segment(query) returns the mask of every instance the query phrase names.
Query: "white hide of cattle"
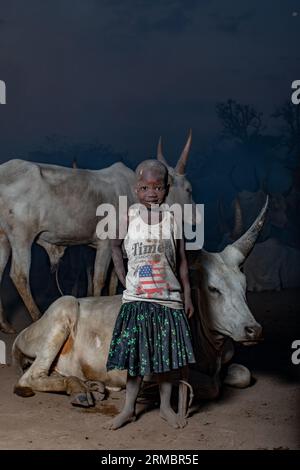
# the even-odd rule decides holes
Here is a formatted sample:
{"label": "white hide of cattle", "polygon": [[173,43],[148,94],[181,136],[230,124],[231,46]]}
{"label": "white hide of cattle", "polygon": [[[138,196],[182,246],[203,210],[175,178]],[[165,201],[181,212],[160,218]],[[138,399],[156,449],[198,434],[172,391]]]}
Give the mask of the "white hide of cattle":
{"label": "white hide of cattle", "polygon": [[[113,329],[121,304],[121,295],[105,297],[77,299],[71,296],[63,297],[54,302],[40,319],[21,332],[16,339],[13,346],[13,359],[23,373],[15,388],[15,393],[24,396],[30,396],[36,391],[50,391],[65,392],[70,395],[72,403],[90,407],[93,403],[93,395],[97,400],[97,392],[103,399],[104,387],[125,387],[126,371],[106,371],[106,362]],[[199,396],[215,396],[219,393],[221,365],[231,359],[234,352],[233,341],[249,344],[257,342],[260,338],[262,329],[251,314],[246,302],[246,278],[239,268],[252,248],[262,227],[267,208],[267,202],[250,229],[233,244],[229,245],[220,253],[211,253],[201,250],[193,261],[189,263],[195,313],[191,320],[193,343],[197,364],[192,371],[196,380]],[[249,372],[235,365],[232,376],[227,374],[226,383],[241,387],[249,385]]]}
{"label": "white hide of cattle", "polygon": [[[32,296],[29,283],[29,276],[31,261],[31,247],[34,241],[43,247],[48,254],[52,268],[57,266],[67,246],[76,245],[88,245],[96,249],[93,283],[93,295],[100,295],[106,280],[111,257],[110,239],[100,240],[96,234],[97,217],[96,210],[101,203],[111,203],[118,209],[118,196],[127,196],[128,207],[136,201],[134,191],[135,173],[122,163],[116,163],[105,169],[95,171],[61,167],[53,165],[35,163],[19,160],[12,160],[0,165],[0,281],[11,252],[12,258],[10,275],[25,305],[34,321],[39,318],[40,312]],[[166,203],[193,204],[191,186],[184,174],[191,143],[191,132],[174,170],[168,166],[170,178],[170,189]],[[6,332],[14,331],[4,318],[2,304],[0,301],[0,329]],[[158,148],[157,159],[164,160],[160,142]],[[111,289],[116,291],[116,284]]]}
{"label": "white hide of cattle", "polygon": [[[121,163],[117,163],[108,168],[96,171],[66,168],[53,165],[40,164],[19,160],[10,160],[0,166],[0,276],[1,278],[11,252],[12,257],[10,275],[33,320],[38,320],[40,313],[32,296],[29,283],[29,276],[31,260],[31,247],[34,240],[47,251],[52,266],[57,264],[67,246],[72,245],[87,244],[97,249],[94,276],[94,293],[100,294],[111,257],[109,240],[98,240],[95,230],[97,224],[96,209],[100,203],[110,203],[118,207],[118,195],[127,195],[129,205],[134,202],[133,186],[135,181],[134,172]],[[1,304],[0,309],[0,328],[9,333],[11,329],[4,319]]]}

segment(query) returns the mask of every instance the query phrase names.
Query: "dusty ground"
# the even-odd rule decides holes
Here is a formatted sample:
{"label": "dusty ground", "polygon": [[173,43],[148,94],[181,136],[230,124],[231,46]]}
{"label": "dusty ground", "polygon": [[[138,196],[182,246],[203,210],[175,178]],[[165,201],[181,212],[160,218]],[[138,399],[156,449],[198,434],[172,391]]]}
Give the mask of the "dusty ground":
{"label": "dusty ground", "polygon": [[[300,299],[296,290],[288,292],[252,294],[249,298],[250,306],[257,319],[264,326],[265,340],[262,344],[249,348],[238,347],[235,360],[251,368],[255,383],[247,389],[239,390],[225,387],[219,400],[198,404],[189,420],[188,426],[182,430],[174,430],[158,417],[158,409],[153,409],[141,414],[136,422],[116,431],[105,431],[102,427],[117,411],[121,406],[124,394],[116,393],[96,408],[87,411],[69,406],[68,397],[63,395],[38,393],[33,398],[21,398],[11,393],[17,376],[11,366],[0,366],[0,449],[293,449],[300,448],[299,396],[300,388],[299,384],[300,366],[291,365],[291,344],[294,339],[300,339]],[[16,314],[12,322],[17,325],[28,323],[23,310],[15,307]],[[13,337],[5,336],[6,341],[11,344]],[[139,411],[144,408],[140,404]]]}

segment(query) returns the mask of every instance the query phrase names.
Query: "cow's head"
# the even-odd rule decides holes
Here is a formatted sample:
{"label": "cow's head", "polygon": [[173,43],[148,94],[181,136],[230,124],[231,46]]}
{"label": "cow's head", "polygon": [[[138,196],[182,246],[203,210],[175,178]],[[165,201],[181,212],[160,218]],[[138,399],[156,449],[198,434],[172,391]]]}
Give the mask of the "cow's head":
{"label": "cow's head", "polygon": [[[185,170],[188,158],[192,140],[192,133],[190,129],[190,131],[185,146],[175,167],[175,168],[170,167],[167,162],[163,155],[162,143],[162,139],[160,138],[158,143],[157,154],[157,159],[164,163],[168,169],[169,177],[169,191],[166,203],[170,205],[170,206],[175,203],[180,204],[183,209],[184,204],[193,204],[193,216],[195,213],[195,204],[192,198],[192,188],[191,184],[186,177]],[[195,222],[194,217],[193,219],[193,225]]]}
{"label": "cow's head", "polygon": [[207,333],[210,337],[212,342],[216,344],[226,337],[231,337],[234,341],[246,344],[254,343],[260,339],[262,331],[261,326],[257,323],[249,309],[246,298],[246,278],[240,268],[253,247],[265,220],[268,203],[268,198],[258,217],[246,233],[233,243],[228,245],[219,253],[211,253],[201,250],[197,260],[194,264],[193,269],[195,273],[201,273],[197,280],[200,284],[200,304],[201,318],[204,322]]}

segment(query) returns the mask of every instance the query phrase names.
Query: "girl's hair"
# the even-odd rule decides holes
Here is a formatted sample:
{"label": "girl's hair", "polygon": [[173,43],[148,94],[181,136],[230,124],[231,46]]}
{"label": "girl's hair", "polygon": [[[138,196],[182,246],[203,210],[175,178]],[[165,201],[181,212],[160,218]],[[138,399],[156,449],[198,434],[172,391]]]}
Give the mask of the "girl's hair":
{"label": "girl's hair", "polygon": [[168,181],[168,170],[166,166],[161,161],[154,159],[147,159],[149,160],[145,160],[138,165],[135,171],[137,178],[137,180],[140,180],[143,176],[143,174],[146,170],[155,172],[160,177],[164,180],[165,185],[167,185]]}

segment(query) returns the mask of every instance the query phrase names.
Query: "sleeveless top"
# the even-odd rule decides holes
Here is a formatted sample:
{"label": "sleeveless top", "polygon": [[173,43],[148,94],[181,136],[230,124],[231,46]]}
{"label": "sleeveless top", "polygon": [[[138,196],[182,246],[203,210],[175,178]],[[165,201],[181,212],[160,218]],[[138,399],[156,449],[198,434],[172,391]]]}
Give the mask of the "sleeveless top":
{"label": "sleeveless top", "polygon": [[182,291],[181,286],[177,278],[176,265],[176,259],[179,230],[180,230],[173,214],[162,205],[160,209],[163,209],[161,222],[156,224],[148,224],[142,219],[139,209],[140,205],[136,204],[129,209],[129,223],[127,233],[124,240],[124,246],[128,259],[128,271],[126,277],[126,288],[123,292],[122,303],[136,301],[146,301],[158,303],[171,308],[182,309],[183,305]]}

